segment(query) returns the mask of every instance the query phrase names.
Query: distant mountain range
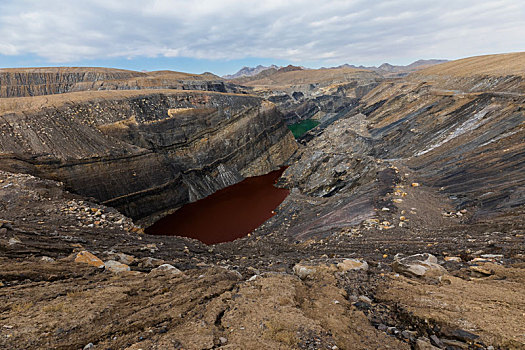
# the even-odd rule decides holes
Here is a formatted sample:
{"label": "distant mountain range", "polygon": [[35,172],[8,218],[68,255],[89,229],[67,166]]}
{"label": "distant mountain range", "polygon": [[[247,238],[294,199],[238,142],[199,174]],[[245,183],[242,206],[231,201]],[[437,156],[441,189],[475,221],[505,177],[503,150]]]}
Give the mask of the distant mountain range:
{"label": "distant mountain range", "polygon": [[225,79],[232,79],[244,77],[248,77],[256,75],[265,70],[273,68],[273,69],[277,69],[281,68],[275,65],[265,66],[259,65],[255,67],[246,67],[246,66],[241,69],[236,73],[231,75],[226,75],[222,77]]}
{"label": "distant mountain range", "polygon": [[448,60],[438,59],[430,59],[426,60],[419,60],[405,66],[401,65],[392,65],[388,63],[382,63],[379,67],[371,66],[358,66],[346,64],[333,68],[344,68],[342,67],[360,69],[373,71],[377,72],[383,75],[402,75],[407,74],[411,72],[435,65],[443,63],[448,62]]}
{"label": "distant mountain range", "polygon": [[[414,71],[416,71],[431,66],[446,62],[449,60],[437,59],[429,59],[427,60],[419,60],[405,66],[399,65],[392,65],[388,63],[382,63],[379,67],[371,66],[357,66],[348,64],[344,64],[336,67],[327,68],[349,68],[373,71],[387,77],[402,76]],[[280,67],[275,65],[265,66],[259,65],[255,67],[244,67],[234,74],[222,76],[225,79],[236,79],[246,77],[252,77],[268,70],[273,73],[279,70],[280,71],[288,67]],[[302,69],[306,68],[301,67]]]}

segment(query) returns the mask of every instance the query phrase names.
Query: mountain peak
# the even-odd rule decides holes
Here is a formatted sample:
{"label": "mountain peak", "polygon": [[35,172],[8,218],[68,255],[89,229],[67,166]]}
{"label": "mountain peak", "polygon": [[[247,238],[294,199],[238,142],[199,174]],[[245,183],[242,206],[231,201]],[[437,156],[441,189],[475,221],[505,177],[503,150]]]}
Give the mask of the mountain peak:
{"label": "mountain peak", "polygon": [[273,68],[277,69],[281,68],[275,65],[266,66],[260,65],[255,66],[257,67],[251,67],[245,66],[239,70],[239,71],[234,74],[228,75],[223,76],[224,79],[232,79],[244,77],[248,77],[256,75],[265,70]]}

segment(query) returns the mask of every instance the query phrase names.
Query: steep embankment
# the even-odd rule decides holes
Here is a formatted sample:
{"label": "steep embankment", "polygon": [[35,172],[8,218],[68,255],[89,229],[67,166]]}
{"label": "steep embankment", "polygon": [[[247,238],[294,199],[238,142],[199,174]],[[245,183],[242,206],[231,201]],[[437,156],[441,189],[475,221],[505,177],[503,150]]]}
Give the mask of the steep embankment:
{"label": "steep embankment", "polygon": [[369,112],[367,119],[373,127],[371,134],[374,139],[379,140],[385,157],[406,159],[406,164],[418,172],[425,182],[448,193],[459,207],[478,207],[486,212],[517,207],[525,203],[525,180],[523,176],[525,153],[525,89],[525,52],[516,54],[484,56],[460,60],[429,68],[411,77],[407,86],[396,85],[385,90],[379,89],[367,98],[365,108],[381,107]]}
{"label": "steep embankment", "polygon": [[260,175],[281,166],[296,149],[295,141],[281,120],[281,116],[272,104],[253,96],[190,91],[158,90],[138,91],[109,91],[87,92],[29,98],[0,99],[0,133],[1,169],[16,172],[24,172],[65,182],[67,187],[80,194],[96,198],[106,204],[117,208],[133,218],[139,218],[207,196],[217,190],[242,180],[243,176]]}
{"label": "steep embankment", "polygon": [[[525,79],[516,62],[525,62],[525,53],[487,57],[487,71],[481,70],[483,64],[476,58],[446,63],[441,74],[438,65],[405,80],[384,82],[362,98],[359,105],[326,129],[317,128],[302,140],[305,145],[297,155],[293,164],[284,174],[283,184],[297,189],[282,208],[282,217],[274,217],[276,223],[285,217],[297,213],[289,228],[282,230],[291,237],[324,236],[343,231],[367,218],[375,217],[380,219],[366,223],[406,235],[418,223],[420,227],[443,228],[453,221],[446,212],[465,209],[469,215],[457,214],[450,215],[463,221],[477,220],[496,215],[510,215],[525,204],[525,96],[521,87]],[[475,75],[453,73],[467,71],[475,63]],[[489,82],[495,83],[484,92],[474,92]],[[424,188],[411,188],[411,181],[424,184]],[[501,67],[499,71],[491,65],[493,60]],[[270,223],[268,231],[277,228]],[[403,215],[394,215],[402,210]]]}
{"label": "steep embankment", "polygon": [[98,81],[111,80],[125,80],[133,78],[146,76],[146,74],[132,71],[106,68],[72,67],[50,67],[48,68],[20,68],[0,69],[0,97],[14,97],[33,96],[64,93],[75,90],[78,83],[93,83]]}
{"label": "steep embankment", "polygon": [[50,67],[46,68],[20,68],[0,69],[0,98],[48,95],[82,91],[113,90],[162,89],[199,90],[225,92],[236,92],[237,88],[232,83],[226,83],[220,78],[210,73],[200,74],[191,74],[171,71],[141,72],[108,68],[76,67]]}

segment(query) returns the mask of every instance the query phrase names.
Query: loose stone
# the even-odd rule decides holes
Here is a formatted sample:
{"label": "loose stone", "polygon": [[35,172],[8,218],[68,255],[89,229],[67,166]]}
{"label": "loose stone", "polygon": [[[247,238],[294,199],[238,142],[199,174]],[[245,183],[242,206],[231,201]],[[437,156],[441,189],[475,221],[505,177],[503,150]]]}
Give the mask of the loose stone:
{"label": "loose stone", "polygon": [[169,272],[173,274],[178,274],[182,273],[182,271],[170,264],[163,264],[158,267],[153,269],[152,272],[157,271],[164,271]]}
{"label": "loose stone", "polygon": [[405,275],[409,277],[436,277],[441,276],[447,273],[446,269],[437,263],[437,258],[431,254],[426,253],[422,254],[418,254],[406,257],[402,257],[402,255],[398,254],[394,257],[394,262],[391,264],[394,271]]}
{"label": "loose stone", "polygon": [[94,266],[98,268],[102,268],[105,266],[103,261],[91,253],[87,251],[82,251],[78,253],[77,253],[75,258],[74,261],[80,263],[86,263],[92,266]]}
{"label": "loose stone", "polygon": [[361,270],[365,271],[368,270],[368,264],[366,261],[362,261],[357,259],[344,259],[343,261],[338,263],[337,266],[340,270],[344,271],[357,270]]}
{"label": "loose stone", "polygon": [[130,267],[127,265],[114,260],[109,260],[104,263],[106,269],[110,271],[115,273],[119,273],[127,271],[130,271]]}

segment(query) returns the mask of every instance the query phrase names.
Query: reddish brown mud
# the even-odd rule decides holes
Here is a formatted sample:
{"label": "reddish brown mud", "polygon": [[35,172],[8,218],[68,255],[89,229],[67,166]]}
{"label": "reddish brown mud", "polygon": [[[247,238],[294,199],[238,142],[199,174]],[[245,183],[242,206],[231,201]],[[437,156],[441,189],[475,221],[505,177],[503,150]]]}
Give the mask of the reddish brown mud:
{"label": "reddish brown mud", "polygon": [[212,244],[231,241],[244,236],[251,232],[275,214],[273,210],[288,196],[290,191],[273,186],[286,168],[281,169],[261,176],[248,178],[239,183],[218,191],[210,196],[184,206],[175,212],[163,218],[147,229],[145,233],[157,235],[174,235],[195,238],[207,244]]}

